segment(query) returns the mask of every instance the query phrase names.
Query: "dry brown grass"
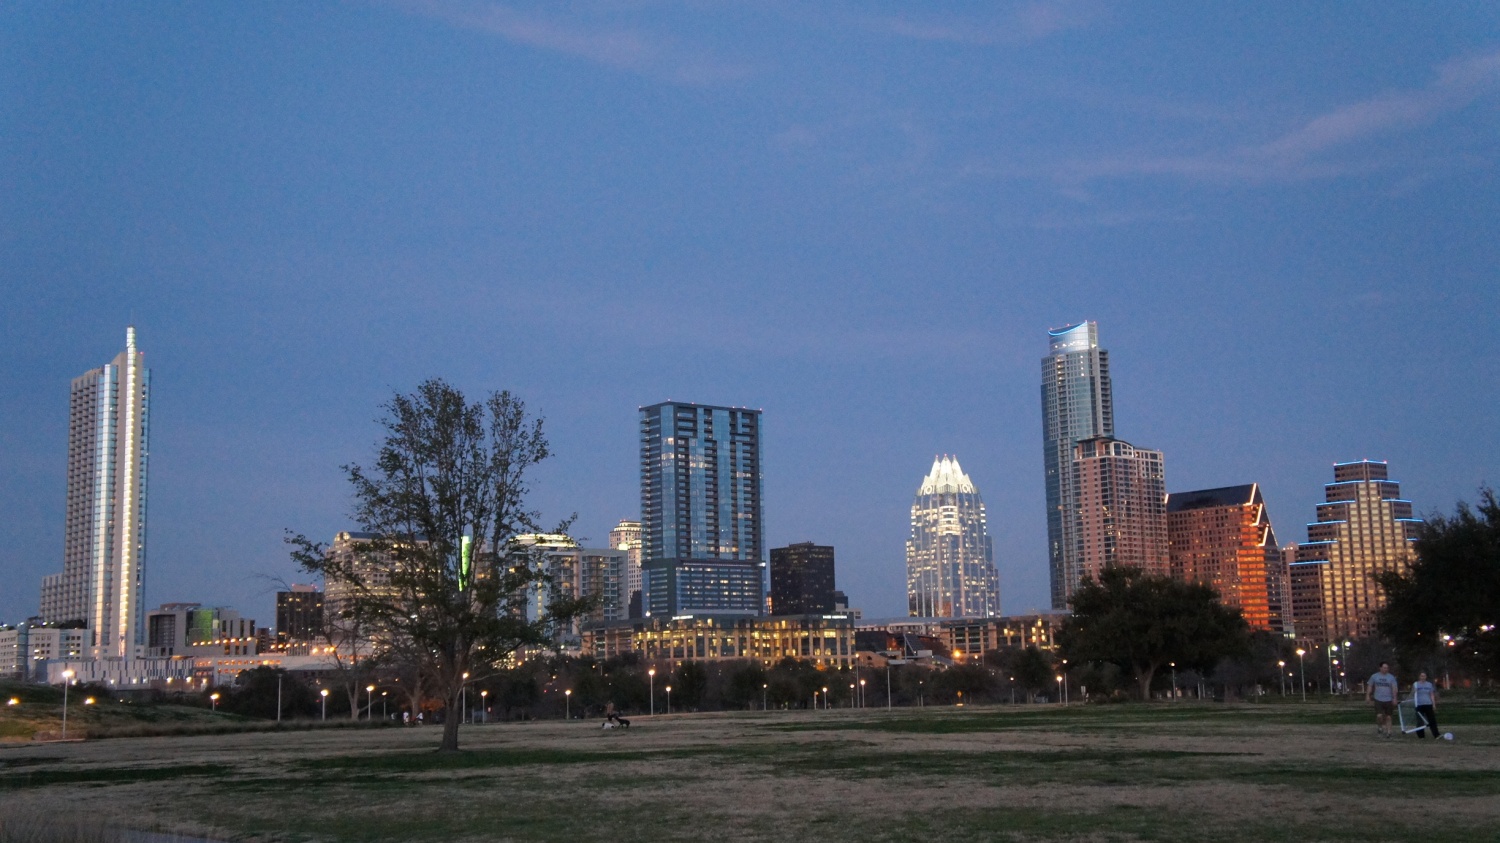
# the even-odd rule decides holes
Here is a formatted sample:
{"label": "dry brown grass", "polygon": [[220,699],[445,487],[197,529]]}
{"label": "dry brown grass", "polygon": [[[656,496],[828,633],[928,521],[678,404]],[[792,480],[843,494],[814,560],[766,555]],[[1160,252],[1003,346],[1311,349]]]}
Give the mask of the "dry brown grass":
{"label": "dry brown grass", "polygon": [[1500,826],[1500,717],[1483,716],[1458,728],[1459,742],[1377,741],[1361,710],[1318,709],[1314,723],[1290,707],[1118,708],[1101,711],[1009,710],[787,713],[634,718],[635,729],[601,732],[593,720],[465,727],[460,758],[436,756],[437,729],[248,734],[119,740],[0,750],[0,800],[28,811],[56,813],[84,803],[124,824],[240,840],[566,840],[571,841],[752,840],[899,840],[922,839],[1104,840],[1475,840]]}

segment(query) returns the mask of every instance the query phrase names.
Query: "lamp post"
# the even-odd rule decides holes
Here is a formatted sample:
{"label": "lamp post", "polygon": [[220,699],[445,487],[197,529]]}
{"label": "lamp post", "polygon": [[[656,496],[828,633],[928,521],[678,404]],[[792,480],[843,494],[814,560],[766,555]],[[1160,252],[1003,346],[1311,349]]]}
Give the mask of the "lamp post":
{"label": "lamp post", "polygon": [[670,684],[665,686],[666,698],[666,713],[670,716],[671,706],[670,696],[672,688]]}
{"label": "lamp post", "polygon": [[1306,686],[1305,663],[1305,656],[1306,650],[1300,647],[1296,652],[1299,658],[1301,681],[1301,691],[1302,701],[1306,702]]}
{"label": "lamp post", "polygon": [[64,702],[62,716],[62,737],[65,741],[67,735],[68,692],[74,674],[73,670],[65,670],[62,674],[64,681]]}
{"label": "lamp post", "polygon": [[1352,642],[1348,640],[1344,640],[1343,665],[1341,669],[1342,684],[1344,693],[1348,695],[1349,691],[1347,680],[1347,672],[1350,666],[1349,655],[1349,651],[1352,646]]}
{"label": "lamp post", "polygon": [[481,722],[488,723],[488,717],[487,698],[489,691],[486,689],[481,689]]}
{"label": "lamp post", "polygon": [[1059,674],[1055,677],[1058,687],[1058,697],[1057,699],[1059,704],[1063,704],[1062,691],[1063,676]]}
{"label": "lamp post", "polygon": [[388,691],[382,691],[382,720],[388,720],[387,705],[387,699]]}
{"label": "lamp post", "polygon": [[1175,676],[1175,662],[1171,662],[1171,677],[1173,696],[1174,702],[1177,698],[1177,686]]}
{"label": "lamp post", "polygon": [[763,683],[763,711],[768,710],[768,683]]}
{"label": "lamp post", "polygon": [[468,714],[466,699],[467,683],[470,674],[467,672],[462,673],[461,698],[461,704],[463,711],[461,718],[461,722],[467,722]]}
{"label": "lamp post", "polygon": [[1015,676],[1009,676],[1010,690],[1010,704],[1015,705]]}
{"label": "lamp post", "polygon": [[368,719],[373,721],[373,693],[376,687],[372,684],[366,687],[367,694],[368,710]]}
{"label": "lamp post", "polygon": [[859,698],[860,708],[866,707],[866,701],[865,692],[866,680],[862,678],[859,681]]}
{"label": "lamp post", "polygon": [[212,711],[216,713],[217,702],[221,695],[217,692],[213,692],[210,696]]}
{"label": "lamp post", "polygon": [[648,674],[650,693],[650,712],[654,717],[654,677],[656,673],[655,667],[648,669]]}
{"label": "lamp post", "polygon": [[1286,697],[1286,683],[1285,660],[1278,660],[1278,670],[1279,684],[1281,692],[1281,696]]}
{"label": "lamp post", "polygon": [[855,708],[855,701],[857,694],[856,687],[857,689],[856,683],[850,683],[849,687],[850,689],[850,696],[849,700],[851,709]]}
{"label": "lamp post", "polygon": [[320,691],[320,694],[322,702],[321,720],[326,722],[326,705],[329,692],[326,688]]}
{"label": "lamp post", "polygon": [[570,705],[572,689],[565,689],[565,720],[571,720],[570,711]]}
{"label": "lamp post", "polygon": [[813,704],[812,709],[817,712],[818,708],[818,698],[819,692],[815,690],[812,695],[813,699],[812,698]]}

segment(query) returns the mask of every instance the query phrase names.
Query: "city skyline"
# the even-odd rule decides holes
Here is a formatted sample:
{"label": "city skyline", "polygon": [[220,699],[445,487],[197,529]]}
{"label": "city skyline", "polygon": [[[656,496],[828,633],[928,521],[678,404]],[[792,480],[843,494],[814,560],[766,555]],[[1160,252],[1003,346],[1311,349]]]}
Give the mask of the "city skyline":
{"label": "city skyline", "polygon": [[985,496],[1008,613],[1050,605],[1037,374],[1048,328],[1094,319],[1109,350],[1118,435],[1166,454],[1168,491],[1259,483],[1281,542],[1301,541],[1335,462],[1388,459],[1423,516],[1500,482],[1500,457],[1472,446],[1500,409],[1500,337],[1483,314],[1500,312],[1500,247],[1491,231],[1500,206],[1500,11],[1493,4],[1317,9],[1290,3],[1145,9],[1076,2],[924,8],[892,3],[820,9],[477,3],[474,18],[440,4],[311,3],[285,7],[27,4],[0,9],[0,173],[4,172],[1,350],[0,621],[33,613],[40,577],[59,571],[65,525],[69,379],[116,354],[121,326],[136,324],[153,365],[149,605],[188,600],[272,618],[275,579],[296,580],[282,531],[328,536],[354,528],[342,465],[369,460],[381,403],[435,375],[474,395],[509,388],[545,419],[555,455],[536,472],[532,506],[600,547],[613,524],[639,516],[637,407],[666,398],[758,407],[766,416],[765,546],[812,540],[837,547],[843,590],[872,617],[904,614],[904,552],[914,467],[953,452]]}

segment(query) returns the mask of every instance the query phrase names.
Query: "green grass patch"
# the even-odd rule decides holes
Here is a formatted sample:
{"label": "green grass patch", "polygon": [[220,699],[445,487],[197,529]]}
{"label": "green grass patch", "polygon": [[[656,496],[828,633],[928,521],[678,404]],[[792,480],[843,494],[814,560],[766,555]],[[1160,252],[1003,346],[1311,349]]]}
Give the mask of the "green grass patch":
{"label": "green grass patch", "polygon": [[0,775],[0,791],[63,784],[90,784],[151,782],[194,777],[225,776],[237,773],[236,769],[228,765],[214,764],[200,764],[157,767],[73,769],[58,769],[36,770]]}

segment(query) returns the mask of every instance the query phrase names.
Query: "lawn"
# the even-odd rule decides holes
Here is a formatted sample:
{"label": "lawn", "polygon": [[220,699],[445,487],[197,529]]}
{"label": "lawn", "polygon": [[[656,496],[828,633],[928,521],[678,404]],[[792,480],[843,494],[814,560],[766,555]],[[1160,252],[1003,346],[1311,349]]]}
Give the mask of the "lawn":
{"label": "lawn", "polygon": [[640,716],[630,730],[601,731],[594,720],[465,726],[459,755],[437,755],[437,729],[331,730],[119,739],[48,745],[0,745],[0,819],[75,812],[81,804],[111,823],[223,839],[309,841],[493,840],[622,843],[671,840],[770,841],[1046,840],[1051,841],[1346,841],[1407,838],[1426,842],[1491,840],[1500,823],[1500,705],[1446,705],[1440,713],[1457,741],[1379,740],[1361,704],[1051,706]]}

